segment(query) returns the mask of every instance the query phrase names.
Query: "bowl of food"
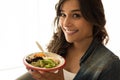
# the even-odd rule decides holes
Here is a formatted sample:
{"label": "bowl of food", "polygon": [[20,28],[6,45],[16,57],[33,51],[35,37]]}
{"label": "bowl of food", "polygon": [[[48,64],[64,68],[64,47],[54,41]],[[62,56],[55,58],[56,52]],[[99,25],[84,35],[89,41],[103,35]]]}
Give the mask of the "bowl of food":
{"label": "bowl of food", "polygon": [[45,71],[55,71],[61,69],[65,66],[65,59],[61,56],[55,53],[47,52],[42,53],[44,52],[34,52],[36,53],[32,53],[28,55],[23,58],[23,62],[26,67],[26,68],[34,70]]}

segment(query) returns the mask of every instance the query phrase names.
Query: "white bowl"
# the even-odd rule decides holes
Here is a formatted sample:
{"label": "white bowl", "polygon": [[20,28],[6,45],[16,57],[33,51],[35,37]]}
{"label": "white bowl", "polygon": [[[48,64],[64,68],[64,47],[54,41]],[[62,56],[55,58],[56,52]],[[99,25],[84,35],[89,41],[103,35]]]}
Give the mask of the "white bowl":
{"label": "white bowl", "polygon": [[29,69],[41,71],[54,71],[64,68],[66,62],[64,58],[61,56],[55,53],[47,52],[45,52],[45,56],[50,57],[52,57],[58,60],[59,60],[59,64],[56,66],[52,68],[46,68],[36,67],[27,62],[27,60],[28,56],[30,56],[41,52],[36,52],[28,55],[23,58],[23,62],[27,69]]}

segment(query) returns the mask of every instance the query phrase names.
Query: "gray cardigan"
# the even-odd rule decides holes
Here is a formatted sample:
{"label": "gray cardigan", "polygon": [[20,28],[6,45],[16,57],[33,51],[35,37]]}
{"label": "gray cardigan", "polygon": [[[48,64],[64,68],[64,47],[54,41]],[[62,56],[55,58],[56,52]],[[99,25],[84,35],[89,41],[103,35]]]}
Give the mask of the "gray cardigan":
{"label": "gray cardigan", "polygon": [[102,44],[97,41],[98,40],[93,40],[93,41],[85,54],[81,59],[80,62],[80,69],[76,76],[75,76],[74,80],[120,80],[120,61],[118,57],[114,54],[107,48]]}

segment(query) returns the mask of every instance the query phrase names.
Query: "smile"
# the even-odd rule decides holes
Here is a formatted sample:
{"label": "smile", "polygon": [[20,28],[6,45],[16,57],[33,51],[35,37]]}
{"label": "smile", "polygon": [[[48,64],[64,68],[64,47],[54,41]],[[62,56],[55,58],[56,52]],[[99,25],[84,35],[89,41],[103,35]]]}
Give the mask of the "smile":
{"label": "smile", "polygon": [[73,34],[79,31],[77,30],[71,30],[65,29],[65,32],[68,34]]}

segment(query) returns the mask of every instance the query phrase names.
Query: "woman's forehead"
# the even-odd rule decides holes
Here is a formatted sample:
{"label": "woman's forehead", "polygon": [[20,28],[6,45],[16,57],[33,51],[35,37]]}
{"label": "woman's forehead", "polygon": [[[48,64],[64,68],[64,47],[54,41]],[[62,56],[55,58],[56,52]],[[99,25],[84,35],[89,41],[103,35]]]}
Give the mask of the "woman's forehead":
{"label": "woman's forehead", "polygon": [[68,9],[73,10],[80,10],[80,8],[79,1],[77,0],[66,0],[61,6],[61,10],[65,11],[63,10],[70,10]]}

